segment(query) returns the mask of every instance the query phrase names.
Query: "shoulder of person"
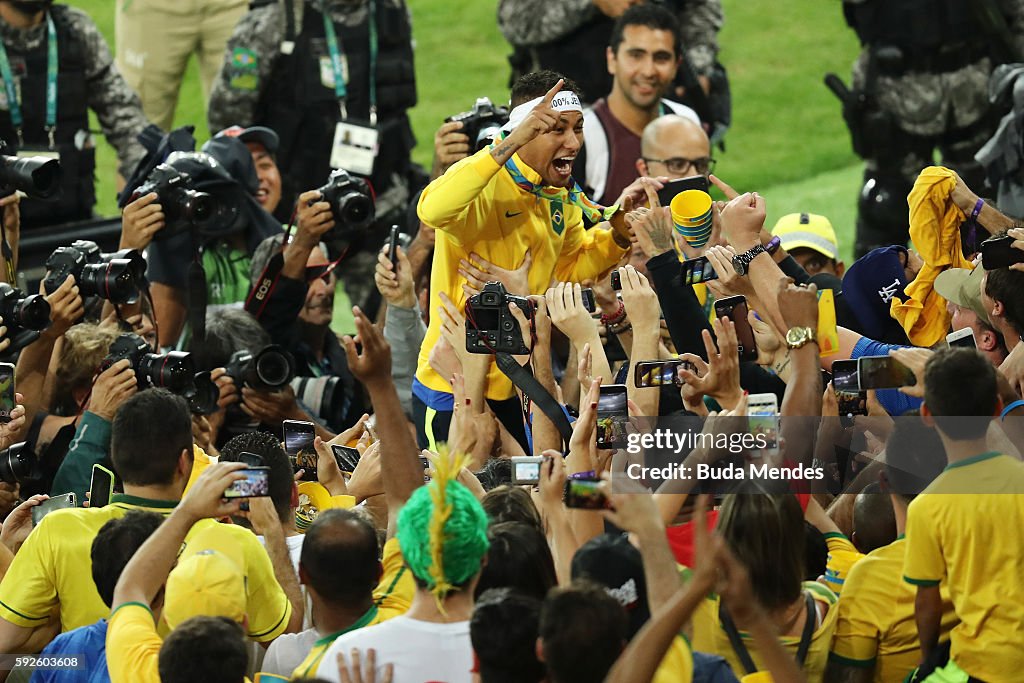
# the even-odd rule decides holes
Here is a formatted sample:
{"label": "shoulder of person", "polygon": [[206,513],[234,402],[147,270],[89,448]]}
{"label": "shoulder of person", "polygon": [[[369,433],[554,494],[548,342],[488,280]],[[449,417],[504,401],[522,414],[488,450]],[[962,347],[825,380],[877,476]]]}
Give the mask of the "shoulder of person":
{"label": "shoulder of person", "polygon": [[694,110],[688,106],[663,97],[661,101],[662,105],[672,113],[682,116],[691,120],[695,123],[700,124],[700,118]]}

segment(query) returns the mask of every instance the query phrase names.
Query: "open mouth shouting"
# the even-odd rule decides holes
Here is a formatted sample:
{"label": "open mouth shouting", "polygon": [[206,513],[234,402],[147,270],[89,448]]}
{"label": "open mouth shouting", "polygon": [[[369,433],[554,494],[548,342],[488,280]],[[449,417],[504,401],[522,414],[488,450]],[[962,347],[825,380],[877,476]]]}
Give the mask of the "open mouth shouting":
{"label": "open mouth shouting", "polygon": [[554,177],[563,183],[567,183],[572,174],[573,163],[576,156],[566,156],[564,157],[556,158],[551,165],[555,173]]}

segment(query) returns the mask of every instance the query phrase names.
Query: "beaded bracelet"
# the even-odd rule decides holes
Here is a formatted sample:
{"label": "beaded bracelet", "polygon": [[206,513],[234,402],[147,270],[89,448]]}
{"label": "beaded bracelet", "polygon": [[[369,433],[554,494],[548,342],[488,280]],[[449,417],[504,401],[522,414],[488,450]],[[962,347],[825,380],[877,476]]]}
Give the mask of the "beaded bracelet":
{"label": "beaded bracelet", "polygon": [[619,299],[618,303],[618,307],[615,313],[610,316],[606,314],[602,314],[600,317],[600,322],[605,325],[613,325],[621,323],[625,319],[626,315],[625,307],[623,302]]}

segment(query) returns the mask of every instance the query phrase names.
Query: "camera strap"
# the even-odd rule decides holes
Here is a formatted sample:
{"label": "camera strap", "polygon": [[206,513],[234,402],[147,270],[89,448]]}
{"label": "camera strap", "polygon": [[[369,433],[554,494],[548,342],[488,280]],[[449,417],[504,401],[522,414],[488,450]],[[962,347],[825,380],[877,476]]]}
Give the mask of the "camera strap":
{"label": "camera strap", "polygon": [[[51,12],[47,12],[47,67],[45,131],[48,136],[50,150],[54,149],[57,111],[58,53],[56,31]],[[0,76],[3,80],[12,125],[17,133],[19,149],[24,146],[23,128],[24,122],[17,83],[14,78],[5,46],[0,40]]]}
{"label": "camera strap", "polygon": [[544,414],[554,425],[562,437],[564,446],[568,444],[572,435],[572,427],[561,406],[551,394],[541,385],[527,368],[520,365],[509,353],[499,352],[494,355],[499,370],[509,378],[515,386],[521,390]]}
{"label": "camera strap", "polygon": [[[347,120],[348,116],[346,105],[347,91],[346,77],[348,69],[344,59],[344,54],[326,4],[321,9],[325,35],[333,75],[335,95],[338,101],[341,120]],[[370,126],[375,128],[377,121],[376,76],[378,46],[376,0],[370,0],[368,10],[369,52],[369,81],[368,85]]]}
{"label": "camera strap", "polygon": [[188,320],[191,330],[192,343],[203,343],[205,339],[205,322],[207,303],[207,284],[205,272],[203,268],[201,251],[198,242],[198,236],[195,230],[191,230],[191,235],[193,251],[193,258],[188,267],[187,278],[187,310]]}

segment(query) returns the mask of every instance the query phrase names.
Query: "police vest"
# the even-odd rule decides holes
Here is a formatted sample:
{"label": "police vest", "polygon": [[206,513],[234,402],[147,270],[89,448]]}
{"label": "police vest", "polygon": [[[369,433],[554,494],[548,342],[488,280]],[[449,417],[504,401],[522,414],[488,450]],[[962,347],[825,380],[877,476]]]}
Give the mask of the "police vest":
{"label": "police vest", "polygon": [[[67,7],[55,4],[50,10],[56,31],[58,52],[57,101],[55,144],[62,167],[62,191],[59,199],[50,201],[26,200],[21,203],[21,226],[33,227],[90,218],[96,201],[94,184],[95,154],[93,148],[77,149],[76,136],[82,144],[89,129],[86,76],[87,46],[72,29]],[[49,139],[45,128],[48,43],[45,32],[37,48],[27,52],[17,50],[5,45],[13,74],[19,81],[23,123],[24,151],[49,149]],[[16,150],[18,137],[11,121],[9,108],[5,106],[0,112],[0,136]]]}
{"label": "police vest", "polygon": [[[281,139],[276,161],[282,175],[283,193],[279,211],[287,221],[298,193],[323,186],[331,170],[329,163],[336,124],[340,118],[339,105],[332,82],[324,80],[331,72],[322,16],[310,3],[293,0],[303,14],[300,33],[294,38],[294,48],[290,54],[280,53],[276,56],[269,81],[261,94],[254,123],[272,128]],[[404,5],[392,6],[383,0],[377,0],[376,7],[378,50],[376,69],[379,151],[370,181],[378,194],[391,186],[391,174],[407,175],[409,155],[415,141],[406,112],[417,100],[410,27]],[[354,26],[334,25],[347,67],[347,116],[350,121],[366,123],[369,119],[369,81],[370,65],[368,24],[364,22]],[[284,1],[286,17],[292,3]]]}
{"label": "police vest", "polygon": [[860,3],[844,2],[844,11],[847,21],[857,34],[862,44],[876,47],[891,46],[901,49],[910,59],[925,55],[941,48],[952,48],[958,46],[982,44],[989,40],[977,19],[972,3],[977,0],[868,0]]}

